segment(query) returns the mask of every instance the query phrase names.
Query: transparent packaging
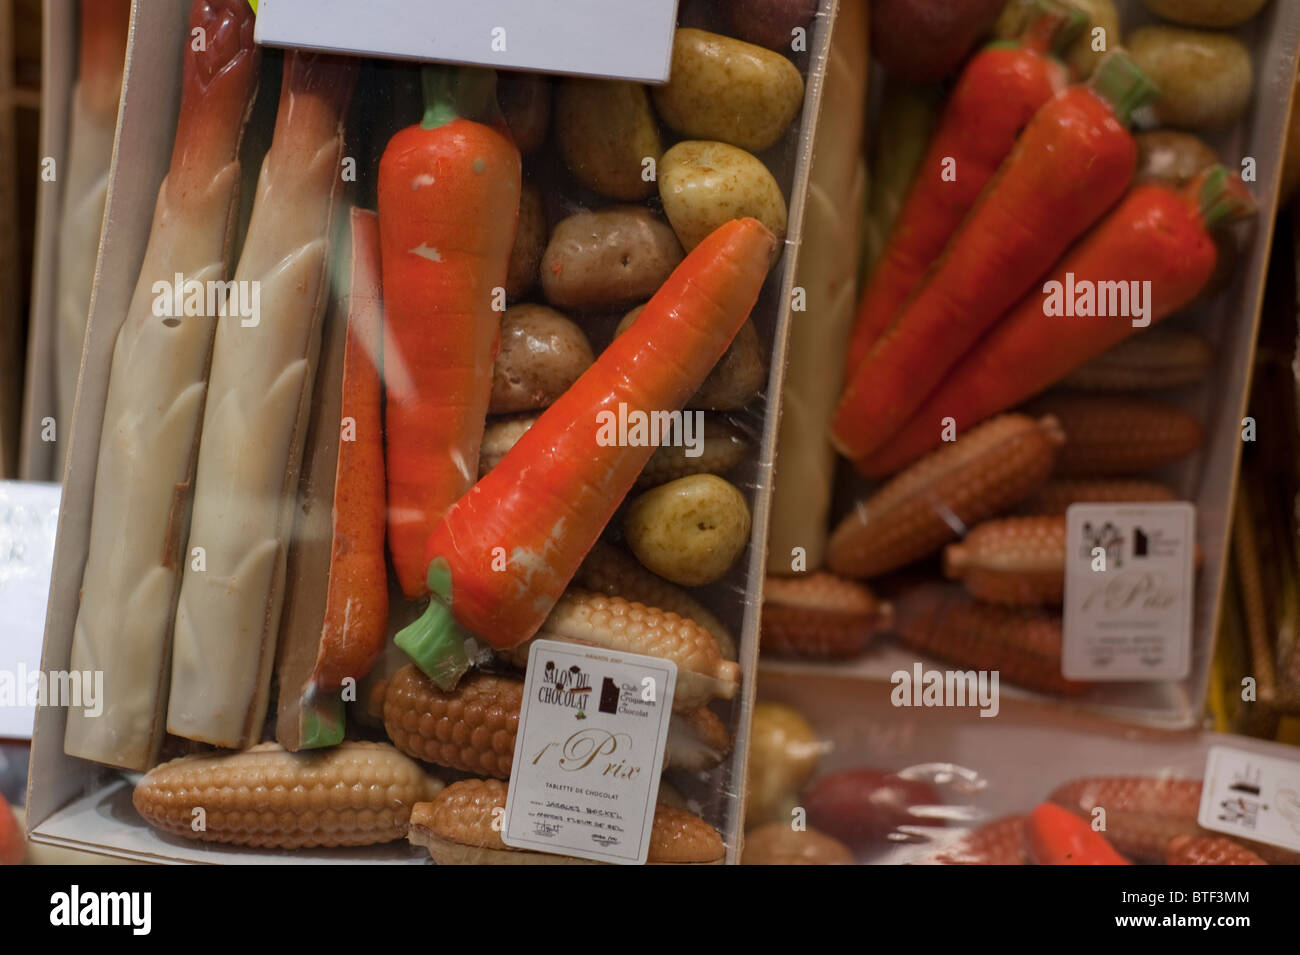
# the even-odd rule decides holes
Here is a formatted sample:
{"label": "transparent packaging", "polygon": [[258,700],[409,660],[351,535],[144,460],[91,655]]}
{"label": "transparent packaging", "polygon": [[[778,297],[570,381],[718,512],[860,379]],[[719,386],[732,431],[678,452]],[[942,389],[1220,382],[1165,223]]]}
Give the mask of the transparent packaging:
{"label": "transparent packaging", "polygon": [[[33,840],[155,861],[427,861],[429,854],[405,841],[417,803],[474,822],[452,793],[495,799],[494,785],[471,780],[508,777],[513,697],[532,633],[631,652],[672,653],[704,698],[673,716],[663,804],[717,856],[676,861],[736,861],[777,411],[807,180],[835,2],[807,11],[782,50],[727,46],[731,26],[720,4],[682,4],[677,45],[694,44],[679,73],[697,84],[719,81],[715,43],[754,71],[702,119],[688,96],[605,80],[514,74],[480,72],[253,47],[244,0],[191,4],[137,2],[52,581],[42,669],[106,674],[103,724],[69,707],[41,707],[34,735],[27,818]],[[596,438],[612,397],[654,412],[699,411],[704,440],[656,450],[615,428],[613,445]],[[705,513],[734,514],[728,549],[706,544],[680,560],[661,539],[679,494],[640,497],[684,474]],[[255,824],[249,814],[325,810],[267,794],[259,779],[329,787],[360,772],[377,778],[340,801],[341,825]],[[649,298],[643,328],[610,349],[620,319]],[[468,823],[464,847],[499,838]],[[456,327],[455,294],[479,324]],[[407,242],[418,229],[441,230],[442,242]],[[176,801],[178,790],[210,793],[201,806]],[[519,241],[506,242],[519,191]],[[756,91],[784,98],[779,113]],[[412,518],[412,494],[429,512]]]}

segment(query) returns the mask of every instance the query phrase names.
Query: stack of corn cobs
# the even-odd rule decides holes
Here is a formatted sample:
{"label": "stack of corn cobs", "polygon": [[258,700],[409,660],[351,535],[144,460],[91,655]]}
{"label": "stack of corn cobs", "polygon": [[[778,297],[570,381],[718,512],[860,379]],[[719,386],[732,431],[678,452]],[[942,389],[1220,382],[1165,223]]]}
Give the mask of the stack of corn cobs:
{"label": "stack of corn cobs", "polygon": [[[1120,46],[1116,22],[1091,22],[1068,0],[1026,0],[1009,4],[996,29],[1007,42],[988,45],[965,62],[936,118],[917,117],[934,97],[895,89],[877,134],[891,155],[873,186],[900,194],[899,203],[873,196],[871,216],[896,219],[869,222],[868,232],[888,237],[871,262],[848,349],[844,389],[834,413],[831,440],[860,476],[878,482],[852,505],[829,536],[824,567],[804,576],[785,576],[789,555],[771,554],[763,620],[764,651],[803,657],[847,657],[863,651],[875,633],[892,632],[907,646],[960,667],[1000,670],[1007,681],[1050,694],[1072,694],[1085,688],[1061,677],[1061,618],[1066,560],[1066,509],[1073,503],[1172,501],[1176,492],[1157,478],[1202,445],[1202,422],[1160,393],[1198,384],[1212,368],[1212,345],[1202,334],[1169,318],[1224,289],[1239,241],[1232,227],[1255,212],[1244,185],[1192,131],[1225,129],[1241,118],[1249,99],[1250,55],[1228,34],[1148,26]],[[1210,47],[1225,54],[1198,61],[1224,67],[1222,109],[1197,111],[1184,102],[1196,84],[1174,83],[1169,66],[1187,51]],[[1077,56],[1100,25],[1111,40],[1106,54]],[[915,168],[901,176],[898,157],[917,137]],[[1133,133],[1134,120],[1153,116],[1164,129]],[[1094,18],[1110,4],[1087,4]]]}
{"label": "stack of corn cobs", "polygon": [[[283,627],[265,616],[275,662],[275,693],[261,683],[262,710],[228,743],[195,729],[175,734],[241,751],[193,754],[153,767],[135,789],[135,805],[145,820],[176,837],[263,847],[363,845],[408,837],[442,863],[556,861],[504,846],[500,831],[531,640],[545,638],[672,659],[678,671],[665,764],[668,773],[708,774],[732,751],[731,731],[709,703],[733,698],[740,678],[736,640],[693,588],[720,581],[740,562],[751,537],[748,495],[723,477],[755,449],[739,415],[757,404],[768,371],[751,313],[781,254],[787,197],[759,154],[797,136],[804,89],[783,29],[772,48],[700,29],[679,29],[666,86],[515,75],[493,88],[491,73],[445,68],[425,70],[425,118],[390,136],[373,178],[378,212],[352,210],[351,291],[336,349],[342,396],[317,393],[297,518],[292,537]],[[711,864],[724,860],[722,835],[665,782],[650,837],[650,863]],[[310,103],[326,82],[291,84],[307,54],[287,53],[285,95]],[[406,663],[365,679],[388,643],[390,617]],[[676,442],[644,433],[686,409]],[[386,549],[406,604],[390,615]],[[299,114],[282,108],[274,138],[292,137]],[[391,742],[355,740],[357,721],[381,728]],[[268,697],[275,716],[275,742],[258,742]],[[458,775],[448,786],[426,773],[425,763]],[[340,441],[338,412],[356,429]],[[312,535],[332,546],[312,557]]]}

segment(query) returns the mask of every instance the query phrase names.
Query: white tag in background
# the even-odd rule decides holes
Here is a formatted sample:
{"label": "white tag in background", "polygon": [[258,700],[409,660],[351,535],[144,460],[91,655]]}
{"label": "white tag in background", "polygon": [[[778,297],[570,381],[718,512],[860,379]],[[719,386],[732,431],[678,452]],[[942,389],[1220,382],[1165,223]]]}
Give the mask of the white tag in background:
{"label": "white tag in background", "polygon": [[1260,755],[1217,745],[1208,754],[1197,823],[1204,828],[1300,852],[1300,762]]}
{"label": "white tag in background", "polygon": [[677,669],[673,661],[549,640],[535,640],[530,651],[502,835],[503,842],[514,848],[556,853],[617,864],[645,864],[672,708]]}
{"label": "white tag in background", "polygon": [[0,738],[30,739],[36,711],[29,697],[36,690],[40,663],[60,497],[60,485],[47,483],[0,481],[0,616],[0,725]]}
{"label": "white tag in background", "polygon": [[1067,679],[1083,681],[1147,681],[1183,679],[1190,674],[1194,587],[1195,507],[1187,502],[1135,504],[1074,504],[1068,508],[1062,672]]}
{"label": "white tag in background", "polygon": [[464,63],[491,67],[598,76],[660,84],[668,79],[678,0],[638,0],[629,3],[606,0],[476,0],[456,4],[393,0],[260,0],[255,27],[256,42],[277,46],[291,46],[384,57]]}

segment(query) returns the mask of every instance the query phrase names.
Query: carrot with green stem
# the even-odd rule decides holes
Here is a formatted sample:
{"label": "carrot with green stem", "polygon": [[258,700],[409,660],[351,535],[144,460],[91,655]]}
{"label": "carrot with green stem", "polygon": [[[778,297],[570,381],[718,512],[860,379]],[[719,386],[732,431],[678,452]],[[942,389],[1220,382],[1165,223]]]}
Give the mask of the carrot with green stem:
{"label": "carrot with green stem", "polygon": [[465,641],[475,635],[500,650],[515,646],[535,635],[655,449],[651,447],[621,447],[608,439],[606,422],[619,414],[669,412],[682,407],[717,363],[750,313],[766,277],[776,238],[760,223],[748,217],[723,224],[687,255],[635,321],[517,442],[503,459],[451,508],[431,536],[426,549],[428,581],[434,596],[423,616],[396,636],[398,645],[441,687],[453,687],[469,664]]}
{"label": "carrot with green stem", "polygon": [[461,67],[427,67],[424,72],[426,112],[421,122],[397,133],[387,145],[378,168],[378,202],[387,339],[386,409],[389,548],[402,590],[412,600],[426,594],[424,544],[443,514],[474,483],[491,390],[491,371],[499,343],[501,312],[494,308],[494,290],[505,286],[521,189],[520,153],[504,133],[467,117],[485,113],[495,105],[495,72]]}
{"label": "carrot with green stem", "polygon": [[1046,103],[1033,117],[1011,153],[927,276],[868,355],[852,373],[833,418],[832,441],[844,455],[854,460],[874,452],[901,426],[969,346],[1052,266],[1071,244],[1123,196],[1136,170],[1137,147],[1126,125],[1130,113],[1156,90],[1124,51],[1114,51],[1103,61],[1089,84],[1071,86]]}
{"label": "carrot with green stem", "polygon": [[1019,41],[1002,41],[991,44],[969,61],[955,86],[907,196],[888,243],[867,282],[849,342],[846,369],[850,375],[892,321],[900,307],[921,282],[929,265],[937,258],[1011,150],[1019,134],[1040,107],[1068,85],[1069,69],[1048,54],[1053,47],[1070,39],[1082,24],[1082,14],[1049,0],[1037,0],[1037,10]]}
{"label": "carrot with green stem", "polygon": [[[1154,182],[1135,187],[1114,211],[1064,257],[1041,287],[1031,290],[1011,312],[1002,318],[960,361],[886,446],[855,464],[869,477],[893,473],[939,445],[942,418],[952,417],[959,432],[1016,405],[1061,380],[1090,359],[1189,304],[1202,292],[1216,268],[1217,253],[1212,230],[1222,223],[1251,214],[1255,207],[1240,179],[1219,165],[1203,172],[1181,191]],[[1105,299],[1108,313],[1113,297],[1121,312],[1132,312],[1134,289],[1146,298],[1140,327],[1127,315],[1046,316],[1044,303],[1054,281],[1061,290],[1076,288]],[[1099,311],[1100,300],[1087,310]],[[1140,291],[1149,282],[1149,295]]]}
{"label": "carrot with green stem", "polygon": [[[388,580],[384,549],[386,514],[381,375],[383,348],[378,223],[374,212],[354,208],[350,216],[351,262],[346,322],[327,330],[322,359],[324,381],[316,387],[319,394],[315,433],[309,440],[307,473],[302,494],[306,499],[298,527],[315,561],[329,560],[324,605],[318,599],[288,600],[277,671],[281,689],[276,728],[278,741],[289,751],[335,745],[343,741],[345,722],[343,690],[348,679],[359,683],[382,652],[387,634]],[[320,564],[295,567],[292,555],[288,573],[320,574]],[[328,513],[316,516],[313,495],[321,505],[332,503]],[[316,551],[321,536],[329,542],[327,555]]]}

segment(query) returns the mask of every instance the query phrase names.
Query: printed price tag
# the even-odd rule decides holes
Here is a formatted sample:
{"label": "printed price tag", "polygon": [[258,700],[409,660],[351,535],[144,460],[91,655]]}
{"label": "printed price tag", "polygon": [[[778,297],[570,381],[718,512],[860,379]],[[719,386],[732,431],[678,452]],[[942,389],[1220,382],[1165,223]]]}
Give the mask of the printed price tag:
{"label": "printed price tag", "polygon": [[1208,754],[1198,818],[1199,824],[1204,828],[1300,852],[1300,762],[1260,755],[1217,745]]}
{"label": "printed price tag", "polygon": [[385,0],[259,0],[255,30],[257,43],[301,47],[375,56],[466,63],[492,67],[599,76],[660,83],[668,79],[678,0],[638,0],[634,3],[587,0],[544,2],[540,0],[480,0],[456,4]]}
{"label": "printed price tag", "polygon": [[34,723],[43,637],[60,497],[59,485],[30,482],[0,481],[0,611],[3,615],[0,644],[0,737],[30,739]]}
{"label": "printed price tag", "polygon": [[1074,504],[1068,510],[1062,672],[1069,679],[1087,681],[1179,680],[1190,674],[1195,540],[1195,507],[1188,502],[1152,504]]}
{"label": "printed price tag", "polygon": [[530,652],[502,835],[503,843],[516,848],[555,853],[618,864],[642,864],[646,861],[678,670],[674,662],[653,657],[619,653],[550,640],[536,640]]}

